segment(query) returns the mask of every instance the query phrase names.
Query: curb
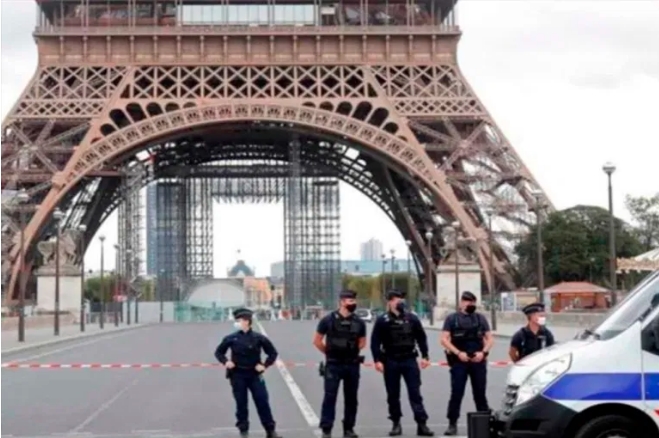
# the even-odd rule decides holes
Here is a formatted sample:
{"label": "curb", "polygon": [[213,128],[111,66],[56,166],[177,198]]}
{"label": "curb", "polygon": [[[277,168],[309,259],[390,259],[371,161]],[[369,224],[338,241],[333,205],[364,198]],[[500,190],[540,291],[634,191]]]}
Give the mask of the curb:
{"label": "curb", "polygon": [[7,349],[0,352],[3,355],[16,353],[25,351],[59,344],[84,338],[88,338],[126,331],[127,330],[142,328],[152,325],[148,323],[146,324],[141,324],[137,325],[125,326],[107,331],[103,330],[99,330],[91,333],[85,332],[41,342]]}

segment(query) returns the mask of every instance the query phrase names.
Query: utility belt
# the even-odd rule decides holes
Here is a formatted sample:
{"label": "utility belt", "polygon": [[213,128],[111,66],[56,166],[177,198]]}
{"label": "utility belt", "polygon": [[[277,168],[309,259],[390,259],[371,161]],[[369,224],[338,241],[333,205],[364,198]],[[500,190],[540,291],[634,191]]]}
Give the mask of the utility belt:
{"label": "utility belt", "polygon": [[[451,367],[457,364],[463,363],[456,354],[454,354],[448,350],[444,350],[447,363],[448,363],[449,367]],[[476,352],[466,352],[467,356],[471,359],[476,356]],[[488,353],[484,353],[484,356],[486,357],[490,354]]]}
{"label": "utility belt", "polygon": [[326,360],[320,362],[318,370],[321,377],[324,377],[326,373],[326,369],[328,365],[342,365],[363,364],[365,360],[365,356],[359,356],[356,358],[326,358]]}
{"label": "utility belt", "polygon": [[248,375],[249,373],[258,374],[263,374],[263,372],[259,372],[255,369],[256,365],[253,366],[255,367],[244,366],[240,366],[236,365],[234,368],[230,369],[227,368],[225,374],[226,379],[230,379],[235,376],[237,372],[244,375]]}

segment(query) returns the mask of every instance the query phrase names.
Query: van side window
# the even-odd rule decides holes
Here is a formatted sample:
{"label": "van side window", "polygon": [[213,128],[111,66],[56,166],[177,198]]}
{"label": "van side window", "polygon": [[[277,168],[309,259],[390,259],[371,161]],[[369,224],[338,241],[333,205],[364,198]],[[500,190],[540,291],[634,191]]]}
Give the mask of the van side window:
{"label": "van side window", "polygon": [[643,331],[642,336],[642,349],[650,353],[655,354],[659,356],[659,314],[654,317],[652,322],[647,325]]}

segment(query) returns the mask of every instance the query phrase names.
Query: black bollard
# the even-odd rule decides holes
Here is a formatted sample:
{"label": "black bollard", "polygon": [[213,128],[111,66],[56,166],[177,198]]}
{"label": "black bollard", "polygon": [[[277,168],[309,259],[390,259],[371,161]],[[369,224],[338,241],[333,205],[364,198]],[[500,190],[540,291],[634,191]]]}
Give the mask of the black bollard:
{"label": "black bollard", "polygon": [[467,438],[495,438],[496,436],[492,428],[492,417],[490,412],[473,412],[467,414]]}

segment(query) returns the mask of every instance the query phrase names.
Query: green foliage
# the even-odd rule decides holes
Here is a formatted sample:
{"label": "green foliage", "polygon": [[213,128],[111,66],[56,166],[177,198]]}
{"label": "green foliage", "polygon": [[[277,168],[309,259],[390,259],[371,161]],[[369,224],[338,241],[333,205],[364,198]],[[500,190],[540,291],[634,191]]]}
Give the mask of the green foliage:
{"label": "green foliage", "polygon": [[[102,283],[100,277],[95,277],[87,278],[85,282],[85,289],[84,294],[86,298],[92,301],[99,301],[101,296],[101,288],[102,284],[106,302],[111,301],[117,285],[117,277],[115,273],[110,273],[104,277]],[[138,285],[139,292],[141,301],[153,301],[155,298],[155,280],[143,280]]]}
{"label": "green foliage", "polygon": [[84,294],[86,298],[92,301],[100,301],[101,297],[101,291],[104,292],[106,302],[111,300],[115,290],[117,282],[117,275],[110,273],[103,277],[103,282],[100,277],[95,277],[87,278],[85,282],[85,290]]}
{"label": "green foliage", "polygon": [[632,217],[635,227],[635,231],[643,247],[643,251],[649,251],[655,248],[659,247],[659,191],[654,196],[648,197],[640,197],[626,196],[626,206]]}
{"label": "green foliage", "polygon": [[[592,206],[577,206],[553,213],[542,223],[542,235],[545,284],[550,285],[564,281],[589,281],[609,287],[609,214],[606,209]],[[533,226],[528,236],[514,249],[519,258],[519,267],[523,279],[531,279],[534,284],[537,279],[537,226]],[[617,217],[615,221],[617,257],[632,257],[642,252],[642,246],[632,228]]]}
{"label": "green foliage", "polygon": [[350,289],[356,292],[359,305],[365,307],[370,307],[376,309],[383,308],[384,304],[384,295],[386,291],[392,288],[392,278],[395,288],[406,293],[408,303],[414,303],[420,294],[420,287],[418,278],[412,276],[408,276],[407,273],[385,273],[387,274],[372,277],[366,276],[358,276],[344,275],[342,279],[342,286],[346,289]]}

